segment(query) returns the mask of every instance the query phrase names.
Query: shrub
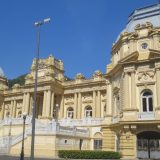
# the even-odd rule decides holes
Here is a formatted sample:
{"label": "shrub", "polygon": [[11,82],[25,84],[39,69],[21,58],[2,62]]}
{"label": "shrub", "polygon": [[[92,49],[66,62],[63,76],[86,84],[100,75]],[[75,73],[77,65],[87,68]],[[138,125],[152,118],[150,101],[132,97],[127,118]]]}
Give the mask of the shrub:
{"label": "shrub", "polygon": [[59,158],[77,159],[119,159],[121,158],[120,153],[111,151],[91,151],[83,150],[85,151],[73,150],[61,150],[57,152],[59,153],[58,154]]}

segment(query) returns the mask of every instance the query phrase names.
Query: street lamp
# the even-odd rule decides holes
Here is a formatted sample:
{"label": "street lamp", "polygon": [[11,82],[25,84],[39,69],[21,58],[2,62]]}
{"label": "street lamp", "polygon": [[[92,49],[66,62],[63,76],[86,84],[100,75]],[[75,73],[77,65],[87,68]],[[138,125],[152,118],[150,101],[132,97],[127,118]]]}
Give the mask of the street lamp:
{"label": "street lamp", "polygon": [[50,18],[46,18],[48,19],[45,19],[41,21],[35,22],[34,24],[36,28],[37,26],[38,30],[38,34],[37,49],[36,57],[35,72],[35,78],[34,93],[34,100],[32,112],[32,132],[31,147],[31,155],[30,160],[34,160],[34,147],[35,131],[35,116],[37,105],[37,86],[38,70],[39,57],[40,43],[40,28],[42,25],[50,22]]}
{"label": "street lamp", "polygon": [[20,160],[24,160],[24,139],[25,127],[25,123],[27,115],[27,113],[25,111],[23,114],[23,131],[22,144],[20,158]]}

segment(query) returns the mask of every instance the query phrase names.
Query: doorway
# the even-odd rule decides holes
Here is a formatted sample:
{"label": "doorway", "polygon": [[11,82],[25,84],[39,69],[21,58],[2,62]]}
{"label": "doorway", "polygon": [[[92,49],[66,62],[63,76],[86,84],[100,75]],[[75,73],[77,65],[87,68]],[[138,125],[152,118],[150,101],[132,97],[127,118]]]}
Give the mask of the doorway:
{"label": "doorway", "polygon": [[141,159],[160,159],[160,134],[159,132],[151,131],[144,131],[146,132],[142,132],[138,134],[137,135],[137,157]]}

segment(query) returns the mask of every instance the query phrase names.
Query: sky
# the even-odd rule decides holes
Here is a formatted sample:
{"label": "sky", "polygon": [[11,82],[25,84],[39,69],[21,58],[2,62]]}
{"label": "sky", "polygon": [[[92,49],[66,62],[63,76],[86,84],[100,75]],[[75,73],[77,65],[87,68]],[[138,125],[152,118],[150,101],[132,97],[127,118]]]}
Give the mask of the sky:
{"label": "sky", "polygon": [[5,75],[8,79],[12,79],[24,74],[29,73],[33,58],[36,56],[37,44],[37,28],[34,27],[34,22],[50,17],[51,18],[51,22],[42,26],[41,29],[40,58],[46,58],[51,54],[57,59],[61,59],[64,63],[65,75],[73,79],[77,73],[82,73],[86,78],[90,78],[95,71],[99,70],[105,73],[107,64],[110,63],[112,45],[121,31],[125,28],[128,18],[131,13],[135,9],[154,4],[158,2],[158,0],[13,0],[0,0],[0,66],[3,70]]}

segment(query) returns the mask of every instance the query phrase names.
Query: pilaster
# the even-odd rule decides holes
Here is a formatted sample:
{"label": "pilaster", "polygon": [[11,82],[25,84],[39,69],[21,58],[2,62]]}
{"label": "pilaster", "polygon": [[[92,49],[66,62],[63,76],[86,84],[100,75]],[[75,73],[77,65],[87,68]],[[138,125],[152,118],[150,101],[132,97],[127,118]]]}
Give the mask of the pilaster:
{"label": "pilaster", "polygon": [[160,109],[160,63],[157,63],[155,64],[156,68],[156,88],[157,102],[157,108]]}
{"label": "pilaster", "polygon": [[101,111],[101,99],[100,95],[101,97],[100,91],[97,91],[97,99],[96,112],[96,117],[99,118],[100,118],[101,114],[100,115]]}
{"label": "pilaster", "polygon": [[11,117],[14,117],[14,100],[11,100],[11,108],[10,113]]}
{"label": "pilaster", "polygon": [[93,106],[92,110],[93,118],[97,117],[96,116],[96,91],[93,91]]}
{"label": "pilaster", "polygon": [[78,114],[77,118],[80,119],[82,115],[81,116],[82,104],[82,96],[80,92],[78,94]]}
{"label": "pilaster", "polygon": [[28,93],[26,93],[25,108],[25,112],[28,114],[29,113],[30,101],[30,94]]}
{"label": "pilaster", "polygon": [[49,118],[50,116],[51,102],[51,91],[49,90],[48,89],[47,94],[46,107],[46,117]]}
{"label": "pilaster", "polygon": [[78,110],[77,105],[77,93],[74,93],[74,119],[76,119],[78,114],[77,111]]}
{"label": "pilaster", "polygon": [[130,73],[126,72],[124,74],[123,87],[124,92],[123,93],[124,104],[122,105],[124,105],[123,108],[124,106],[123,110],[130,108],[129,102],[130,98],[129,89],[129,75],[128,74]]}
{"label": "pilaster", "polygon": [[5,106],[3,101],[2,105],[2,109],[0,119],[4,119],[4,116]]}
{"label": "pilaster", "polygon": [[[52,92],[51,95],[51,105],[50,116],[53,117],[53,113],[54,103],[54,92]],[[63,106],[61,104],[60,108],[60,112]],[[61,102],[62,104],[62,99]]]}
{"label": "pilaster", "polygon": [[23,100],[22,113],[26,112],[25,111],[25,107],[26,99],[26,93],[24,93],[23,96]]}
{"label": "pilaster", "polygon": [[13,117],[16,118],[16,114],[17,106],[16,100],[14,100],[13,103]]}
{"label": "pilaster", "polygon": [[106,96],[107,94],[106,99],[106,115],[108,116],[112,116],[112,88],[111,84],[109,80],[106,81],[107,87]]}
{"label": "pilaster", "polygon": [[43,104],[42,113],[42,117],[45,117],[46,113],[46,105],[47,95],[47,91],[44,91],[43,100]]}
{"label": "pilaster", "polygon": [[131,74],[131,107],[132,109],[136,109],[137,108],[136,103],[136,88],[135,75],[135,71],[132,71]]}

